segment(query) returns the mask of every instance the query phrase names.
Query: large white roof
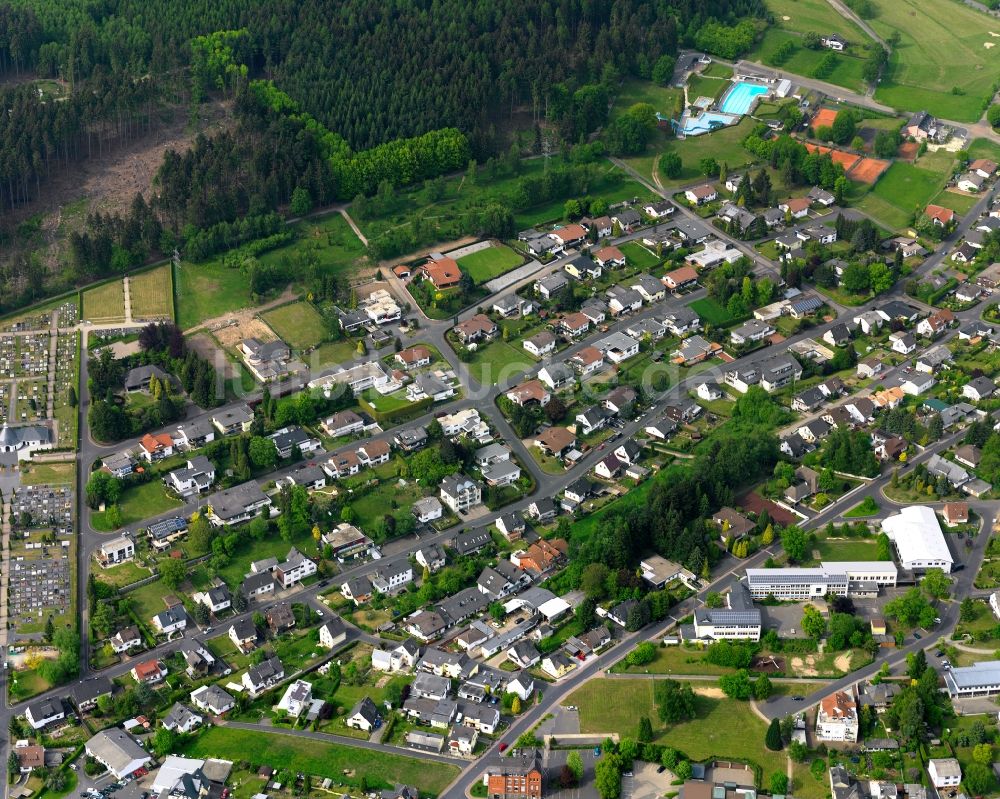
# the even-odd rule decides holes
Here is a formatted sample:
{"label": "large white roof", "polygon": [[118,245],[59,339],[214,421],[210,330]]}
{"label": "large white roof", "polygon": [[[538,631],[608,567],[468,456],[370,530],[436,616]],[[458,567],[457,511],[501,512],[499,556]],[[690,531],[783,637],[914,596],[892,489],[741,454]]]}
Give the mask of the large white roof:
{"label": "large white roof", "polygon": [[953,564],[953,559],[942,532],[934,510],[926,506],[906,506],[896,515],[883,520],[882,529],[894,543],[903,564],[916,561],[937,560]]}

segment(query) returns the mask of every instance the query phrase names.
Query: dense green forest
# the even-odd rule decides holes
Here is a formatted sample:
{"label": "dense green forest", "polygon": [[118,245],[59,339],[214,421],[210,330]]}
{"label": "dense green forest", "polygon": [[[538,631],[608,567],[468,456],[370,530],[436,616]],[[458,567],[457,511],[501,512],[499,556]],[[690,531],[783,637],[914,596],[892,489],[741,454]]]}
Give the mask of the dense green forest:
{"label": "dense green forest", "polygon": [[[547,122],[570,145],[606,124],[609,101],[622,76],[667,77],[680,46],[701,44],[707,30],[720,49],[742,48],[748,17],[766,17],[762,0],[399,0],[387,3],[370,0],[267,0],[0,0],[0,106],[9,110],[0,119],[0,209],[29,204],[53,172],[151,133],[166,110],[189,115],[196,126],[201,101],[211,96],[233,101],[235,129],[197,140],[187,153],[168,152],[153,188],[122,218],[93,217],[72,242],[74,274],[66,279],[78,282],[114,272],[196,239],[201,254],[234,241],[232,224],[243,216],[260,217],[291,204],[306,208],[375,193],[383,181],[398,187],[422,181],[506,151],[512,129]],[[40,281],[28,260],[3,267],[17,293],[40,291]],[[65,97],[47,97],[25,79],[58,79]],[[620,130],[608,140],[624,139],[629,130]]]}

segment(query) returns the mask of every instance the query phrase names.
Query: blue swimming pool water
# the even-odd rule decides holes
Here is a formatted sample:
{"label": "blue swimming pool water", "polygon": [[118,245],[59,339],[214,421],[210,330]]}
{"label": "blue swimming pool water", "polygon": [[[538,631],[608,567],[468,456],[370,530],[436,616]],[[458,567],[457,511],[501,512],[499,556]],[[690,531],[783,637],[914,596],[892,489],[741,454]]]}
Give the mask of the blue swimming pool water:
{"label": "blue swimming pool water", "polygon": [[732,115],[713,112],[704,112],[695,117],[689,117],[685,119],[680,131],[686,135],[697,135],[734,123],[737,119]]}
{"label": "blue swimming pool water", "polygon": [[749,111],[755,99],[759,96],[768,92],[768,87],[760,84],[741,82],[737,82],[722,101],[720,108],[723,112],[732,114],[743,115]]}

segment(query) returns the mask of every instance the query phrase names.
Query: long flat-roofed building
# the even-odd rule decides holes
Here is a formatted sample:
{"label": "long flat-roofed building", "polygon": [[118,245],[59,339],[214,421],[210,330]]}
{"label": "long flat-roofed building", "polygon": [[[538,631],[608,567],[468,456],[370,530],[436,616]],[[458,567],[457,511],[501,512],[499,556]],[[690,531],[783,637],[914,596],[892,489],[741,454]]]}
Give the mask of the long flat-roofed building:
{"label": "long flat-roofed building", "polygon": [[954,667],[944,672],[945,684],[951,697],[988,696],[1000,693],[1000,660],[978,662],[966,667]]}
{"label": "long flat-roofed building", "polygon": [[947,574],[951,572],[954,561],[934,510],[926,506],[908,506],[901,509],[900,513],[882,521],[882,528],[895,546],[901,566],[909,570],[924,570],[937,567]]}
{"label": "long flat-roofed building", "polygon": [[720,640],[744,640],[759,641],[762,628],[762,618],[760,610],[755,608],[746,585],[738,581],[732,587],[727,596],[727,608],[700,608],[695,611],[693,627],[695,636],[699,639]]}
{"label": "long flat-roofed building", "polygon": [[893,562],[823,562],[820,567],[772,569],[746,569],[747,583],[751,595],[755,600],[772,596],[780,600],[804,600],[823,597],[828,594],[843,596],[876,593],[882,586],[896,586],[897,568]]}

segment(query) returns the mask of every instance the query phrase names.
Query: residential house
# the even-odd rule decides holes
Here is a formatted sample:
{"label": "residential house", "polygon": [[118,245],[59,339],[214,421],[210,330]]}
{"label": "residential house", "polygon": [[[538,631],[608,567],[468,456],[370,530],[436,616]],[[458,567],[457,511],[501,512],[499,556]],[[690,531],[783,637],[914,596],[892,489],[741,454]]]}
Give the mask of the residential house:
{"label": "residential house", "polygon": [[498,334],[499,326],[485,314],[476,314],[469,319],[459,323],[453,328],[456,335],[463,344],[467,344],[483,341],[490,341]]}
{"label": "residential house", "polygon": [[[597,279],[601,277],[605,263],[598,262],[586,255],[578,255],[570,260],[564,267],[565,272],[578,280],[591,279]],[[624,258],[622,258],[622,266],[624,263]],[[608,248],[613,250],[616,248]]]}
{"label": "residential house", "polygon": [[769,325],[757,319],[751,319],[740,327],[735,329],[730,332],[730,341],[735,345],[739,346],[760,341],[774,334],[775,330]]}
{"label": "residential house", "polygon": [[371,732],[381,726],[382,721],[380,712],[372,700],[366,696],[359,701],[352,709],[346,717],[345,722],[346,726],[367,732]]}
{"label": "residential house", "polygon": [[187,615],[184,609],[183,605],[178,604],[154,615],[152,619],[152,623],[157,633],[168,636],[172,633],[186,629],[187,623]]}
{"label": "residential house", "polygon": [[170,472],[165,482],[169,487],[182,497],[187,497],[203,493],[209,490],[215,479],[215,466],[207,457],[199,455],[187,461],[186,467],[174,470]]}
{"label": "residential house", "polygon": [[117,631],[110,639],[110,643],[114,652],[121,654],[126,653],[133,649],[140,648],[143,646],[143,640],[136,626],[131,625]]}
{"label": "residential house", "polygon": [[164,663],[155,659],[150,660],[138,663],[130,670],[130,674],[137,683],[153,684],[162,681],[168,673]]}
{"label": "residential house", "polygon": [[286,589],[291,587],[317,572],[317,567],[316,563],[304,555],[297,548],[292,547],[286,556],[285,561],[277,565],[273,570],[276,580],[281,587]]}
{"label": "residential house", "polygon": [[545,366],[538,373],[538,378],[542,382],[550,389],[555,391],[575,384],[576,377],[572,368],[568,365],[564,363],[553,363]]}
{"label": "residential house", "polygon": [[144,749],[123,728],[113,727],[99,732],[87,741],[85,748],[87,755],[105,766],[117,780],[131,775],[151,762],[152,756]]}
{"label": "residential house", "polygon": [[365,423],[361,416],[350,410],[344,410],[333,414],[322,422],[321,427],[326,434],[334,438],[342,436],[353,435],[362,432],[365,427]]}
{"label": "residential house", "polygon": [[263,342],[256,338],[243,339],[240,345],[240,352],[247,367],[260,381],[266,381],[278,377],[287,371],[287,363],[291,357],[291,349],[281,339],[267,342]]}
{"label": "residential house", "polygon": [[456,260],[448,257],[442,257],[429,260],[417,269],[438,291],[457,286],[461,281],[462,273]]}
{"label": "residential house", "polygon": [[704,184],[688,189],[684,192],[686,200],[693,205],[702,205],[706,203],[714,201],[718,198],[718,193],[715,187],[711,184]]}
{"label": "residential house", "polygon": [[561,458],[566,451],[576,446],[576,436],[564,427],[554,426],[545,429],[535,436],[534,445],[552,457]]}
{"label": "residential house", "polygon": [[303,456],[321,449],[321,443],[319,439],[310,435],[303,429],[295,424],[279,429],[267,437],[274,442],[279,457],[285,459],[291,457],[296,447]]}
{"label": "residential house", "polygon": [[170,456],[174,453],[174,444],[173,439],[168,433],[163,433],[154,435],[147,433],[141,438],[139,443],[140,447],[139,452],[144,459],[151,463]]}
{"label": "residential house", "polygon": [[284,668],[278,657],[271,657],[257,665],[251,666],[242,678],[242,683],[247,692],[251,697],[255,698],[283,680],[285,675]]}
{"label": "residential house", "polygon": [[541,383],[538,379],[527,381],[506,392],[505,395],[511,402],[522,407],[526,407],[535,404],[541,406],[545,406],[551,398],[550,394]]}
{"label": "residential house", "polygon": [[540,358],[555,351],[556,338],[550,331],[542,331],[523,341],[522,345],[524,349],[535,356]]}
{"label": "residential house", "polygon": [[455,514],[464,513],[482,502],[482,489],[476,482],[462,475],[450,475],[440,482],[440,497],[443,503],[449,507]]}
{"label": "residential house", "polygon": [[25,710],[25,718],[33,730],[41,730],[66,718],[66,709],[61,698],[43,698],[29,703]]}
{"label": "residential house", "polygon": [[231,526],[242,523],[251,519],[263,509],[271,505],[271,500],[261,489],[257,482],[251,480],[228,489],[215,493],[206,500],[208,520],[215,526]]}
{"label": "residential house", "polygon": [[558,273],[554,273],[537,281],[535,285],[536,292],[545,300],[550,300],[558,294],[566,289],[569,284],[568,279],[562,274]]}
{"label": "residential house", "polygon": [[101,543],[98,553],[98,559],[102,566],[106,567],[132,560],[135,554],[135,543],[128,533]]}
{"label": "residential house", "polygon": [[442,518],[443,514],[443,507],[440,501],[434,496],[421,498],[415,502],[412,507],[412,512],[419,522],[426,523]]}
{"label": "residential house", "polygon": [[858,741],[859,722],[857,704],[853,696],[853,689],[847,689],[852,692],[837,691],[821,700],[816,723],[817,739],[824,741],[841,741],[854,742]]}

